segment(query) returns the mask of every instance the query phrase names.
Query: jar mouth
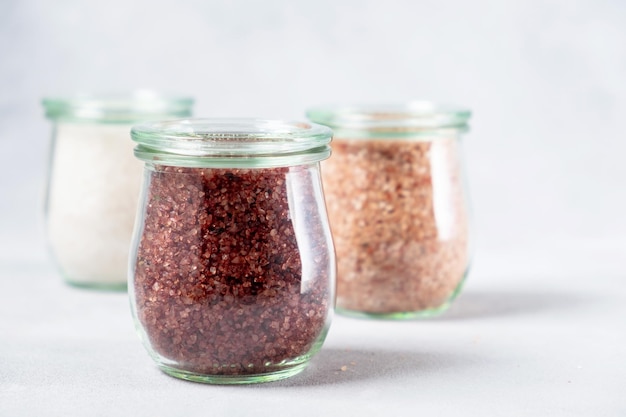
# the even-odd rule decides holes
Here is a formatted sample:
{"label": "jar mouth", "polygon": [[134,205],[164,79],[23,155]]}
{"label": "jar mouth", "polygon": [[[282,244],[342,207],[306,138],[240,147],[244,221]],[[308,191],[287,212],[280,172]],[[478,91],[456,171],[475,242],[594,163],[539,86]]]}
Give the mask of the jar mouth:
{"label": "jar mouth", "polygon": [[208,118],[206,119],[187,119],[145,123],[133,126],[131,130],[131,137],[137,144],[135,154],[139,159],[180,166],[242,166],[268,166],[289,165],[294,161],[317,162],[330,156],[330,143],[333,133],[328,127],[306,122],[259,119],[231,118]]}
{"label": "jar mouth", "polygon": [[338,129],[350,129],[375,131],[421,131],[437,129],[451,129],[466,130],[468,121],[471,115],[470,109],[454,106],[437,104],[427,101],[413,101],[402,104],[362,105],[348,106],[334,106],[314,108],[307,111],[306,115],[311,121]]}
{"label": "jar mouth", "polygon": [[51,120],[74,121],[79,122],[83,121],[103,123],[131,123],[143,120],[187,117],[191,115],[191,108],[194,102],[193,97],[162,95],[152,91],[137,91],[125,94],[107,94],[103,95],[91,94],[83,94],[66,97],[52,97],[44,98],[42,102],[46,112],[46,117]]}

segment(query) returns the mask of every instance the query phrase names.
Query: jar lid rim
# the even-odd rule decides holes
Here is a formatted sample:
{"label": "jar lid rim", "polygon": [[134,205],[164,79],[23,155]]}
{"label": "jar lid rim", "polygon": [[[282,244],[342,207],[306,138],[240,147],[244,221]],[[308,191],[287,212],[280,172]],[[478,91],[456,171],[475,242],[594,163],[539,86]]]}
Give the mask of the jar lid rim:
{"label": "jar lid rim", "polygon": [[428,101],[411,101],[406,103],[392,104],[373,104],[351,105],[322,106],[309,109],[306,113],[307,117],[314,122],[338,129],[396,129],[400,128],[423,129],[456,128],[463,129],[467,128],[467,123],[471,116],[471,110],[459,106],[438,104]]}
{"label": "jar lid rim", "polygon": [[54,120],[98,121],[107,122],[130,122],[152,118],[177,117],[185,117],[190,115],[194,99],[187,96],[161,94],[153,91],[144,90],[126,93],[104,94],[79,94],[68,96],[56,96],[46,97],[41,101],[45,109],[47,118]]}
{"label": "jar lid rim", "polygon": [[136,149],[149,149],[160,154],[161,159],[169,156],[199,158],[208,161],[212,158],[262,158],[305,153],[318,153],[324,156],[332,137],[332,130],[328,127],[309,122],[246,118],[201,118],[196,119],[184,119],[144,123],[133,126],[131,130],[131,139],[138,144]]}

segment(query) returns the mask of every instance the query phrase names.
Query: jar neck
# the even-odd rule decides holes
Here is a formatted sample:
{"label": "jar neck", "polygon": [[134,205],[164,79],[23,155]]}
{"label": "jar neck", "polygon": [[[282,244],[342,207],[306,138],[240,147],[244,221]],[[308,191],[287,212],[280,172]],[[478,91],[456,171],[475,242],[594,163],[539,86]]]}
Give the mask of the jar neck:
{"label": "jar neck", "polygon": [[412,129],[399,127],[395,129],[388,128],[382,129],[333,128],[335,140],[347,139],[364,140],[396,140],[419,141],[429,141],[436,140],[440,138],[460,138],[460,135],[470,130],[466,125],[464,128],[447,128],[425,129]]}
{"label": "jar neck", "polygon": [[137,145],[134,151],[134,155],[139,159],[151,165],[158,165],[173,166],[191,168],[231,168],[244,169],[273,168],[294,166],[315,164],[330,157],[331,151],[330,146],[324,146],[308,152],[302,152],[294,154],[276,155],[267,155],[251,157],[239,156],[198,156],[180,155],[169,153],[159,152],[141,145]]}

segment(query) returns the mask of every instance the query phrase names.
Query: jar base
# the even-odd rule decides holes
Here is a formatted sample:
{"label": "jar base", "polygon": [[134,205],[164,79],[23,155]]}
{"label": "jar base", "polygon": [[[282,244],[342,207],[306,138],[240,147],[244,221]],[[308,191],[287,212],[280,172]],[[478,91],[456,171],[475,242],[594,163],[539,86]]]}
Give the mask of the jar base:
{"label": "jar base", "polygon": [[170,367],[159,363],[160,370],[170,376],[188,381],[208,384],[221,385],[237,385],[263,383],[276,381],[288,378],[296,375],[303,371],[309,363],[305,362],[293,366],[286,369],[282,369],[275,372],[253,375],[212,375],[200,374]]}
{"label": "jar base", "polygon": [[98,291],[119,292],[127,292],[127,283],[103,283],[81,282],[75,281],[66,278],[64,282],[73,287],[82,289]]}
{"label": "jar base", "polygon": [[403,312],[377,313],[355,310],[345,309],[337,306],[335,310],[338,314],[345,316],[359,318],[390,320],[406,320],[426,318],[436,317],[444,313],[451,306],[451,301],[449,301],[438,307],[419,311]]}
{"label": "jar base", "polygon": [[469,271],[469,266],[464,273],[461,280],[446,302],[437,307],[422,310],[403,312],[404,311],[383,313],[371,312],[343,308],[337,304],[335,311],[339,314],[345,316],[366,319],[395,320],[401,320],[424,319],[437,317],[446,312],[461,292],[463,288]]}

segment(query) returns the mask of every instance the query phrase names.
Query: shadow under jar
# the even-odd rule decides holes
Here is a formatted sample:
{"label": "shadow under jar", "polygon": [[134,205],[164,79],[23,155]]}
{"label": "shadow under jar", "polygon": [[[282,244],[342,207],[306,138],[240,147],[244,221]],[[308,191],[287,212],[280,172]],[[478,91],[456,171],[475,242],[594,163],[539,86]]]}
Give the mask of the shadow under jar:
{"label": "shadow under jar", "polygon": [[460,291],[468,270],[470,258],[468,208],[459,137],[466,131],[470,112],[463,109],[442,107],[426,102],[415,102],[406,105],[388,106],[324,108],[310,110],[307,115],[312,121],[332,127],[334,131],[333,157],[323,163],[323,180],[332,231],[338,258],[337,311],[344,314],[397,319],[431,316],[444,312]]}
{"label": "shadow under jar", "polygon": [[320,178],[320,161],[330,156],[331,129],[314,124],[242,119],[197,119],[135,126],[132,130],[136,156],[145,162],[145,180],[136,223],[131,257],[129,289],[135,322],[144,344],[161,369],[171,376],[199,382],[223,384],[239,384],[272,381],[292,376],[304,369],[310,358],[320,349],[329,327],[335,296],[335,257]]}

